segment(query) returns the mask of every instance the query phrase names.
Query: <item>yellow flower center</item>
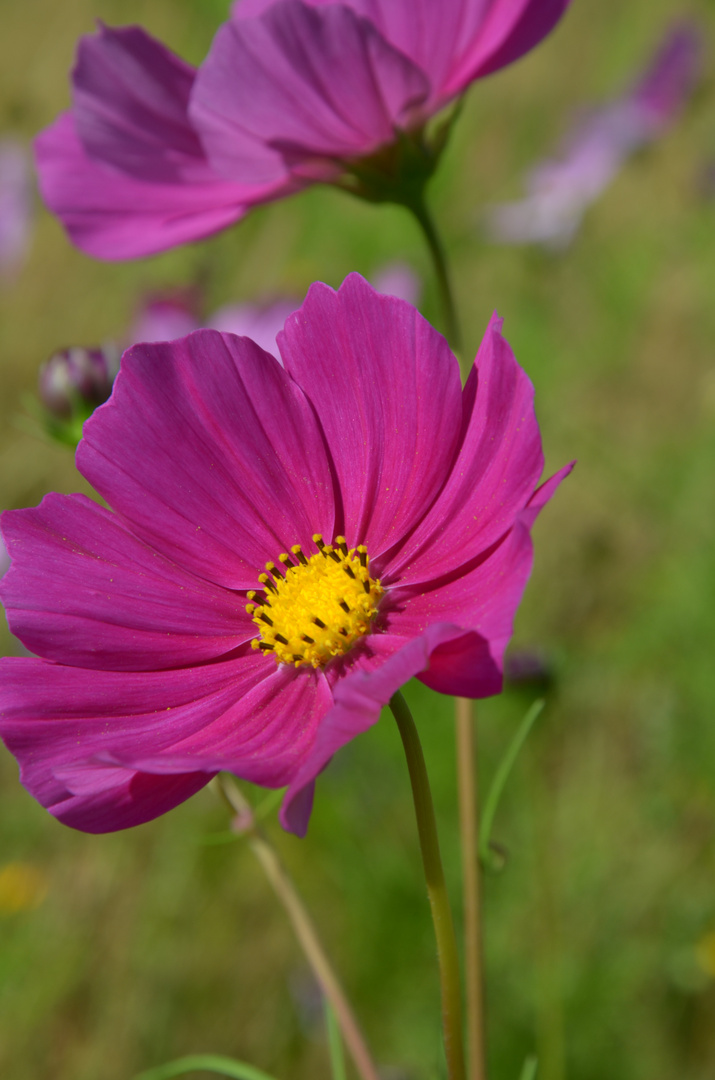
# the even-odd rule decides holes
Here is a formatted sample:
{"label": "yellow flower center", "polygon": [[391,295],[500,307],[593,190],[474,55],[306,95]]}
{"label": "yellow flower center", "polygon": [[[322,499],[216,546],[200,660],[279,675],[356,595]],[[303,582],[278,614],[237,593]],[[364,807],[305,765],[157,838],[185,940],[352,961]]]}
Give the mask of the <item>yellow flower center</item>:
{"label": "yellow flower center", "polygon": [[291,548],[291,554],[279,555],[280,568],[271,562],[266,564],[266,573],[258,576],[264,593],[249,591],[247,609],[261,634],[252,640],[252,648],[273,652],[276,662],[300,666],[322,667],[334,657],[345,654],[369,631],[383,593],[380,581],[370,577],[367,549],[364,544],[349,550],[344,536],[336,537],[333,545],[325,545],[319,533],[311,538],[320,550],[308,560],[298,544]]}

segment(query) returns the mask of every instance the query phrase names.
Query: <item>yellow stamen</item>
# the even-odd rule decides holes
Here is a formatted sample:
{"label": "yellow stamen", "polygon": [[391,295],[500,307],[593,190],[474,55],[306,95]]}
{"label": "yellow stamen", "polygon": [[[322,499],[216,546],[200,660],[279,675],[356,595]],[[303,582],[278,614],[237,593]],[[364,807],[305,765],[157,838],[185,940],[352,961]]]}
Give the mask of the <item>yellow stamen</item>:
{"label": "yellow stamen", "polygon": [[253,603],[246,607],[260,633],[252,642],[252,647],[274,655],[277,663],[320,668],[333,658],[346,653],[369,632],[383,593],[380,581],[370,577],[367,550],[363,545],[350,550],[344,537],[336,537],[333,545],[325,545],[319,533],[312,538],[319,551],[307,559],[298,544],[290,549],[298,565],[285,553],[278,556],[281,573],[275,563],[267,563],[266,568],[273,577],[261,573],[259,580],[265,592],[263,596],[252,592],[248,594]]}

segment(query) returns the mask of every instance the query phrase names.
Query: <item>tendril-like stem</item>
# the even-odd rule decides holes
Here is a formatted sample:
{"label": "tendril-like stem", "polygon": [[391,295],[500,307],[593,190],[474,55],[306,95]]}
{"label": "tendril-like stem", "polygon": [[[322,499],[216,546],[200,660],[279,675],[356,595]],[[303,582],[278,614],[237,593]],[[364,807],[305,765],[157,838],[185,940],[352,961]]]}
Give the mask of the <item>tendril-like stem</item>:
{"label": "tendril-like stem", "polygon": [[463,1044],[460,972],[456,939],[439,846],[433,802],[423,753],[416,727],[408,707],[401,693],[397,692],[390,700],[390,707],[398,726],[406,755],[414,802],[422,858],[436,941],[441,984],[443,1032],[449,1080],[466,1080]]}
{"label": "tendril-like stem", "polygon": [[348,1050],[361,1080],[379,1080],[378,1073],[352,1009],[321,943],[314,925],[288,873],[275,850],[253,819],[251,808],[235,783],[227,776],[221,774],[218,778],[221,794],[236,813],[251,847],[287,914],[299,942],[318,982],[336,1017]]}
{"label": "tendril-like stem", "polygon": [[482,940],[480,870],[478,857],[479,839],[478,789],[476,765],[476,719],[473,702],[469,699],[455,698],[458,793],[463,877],[467,1035],[469,1066],[469,1080],[486,1080]]}

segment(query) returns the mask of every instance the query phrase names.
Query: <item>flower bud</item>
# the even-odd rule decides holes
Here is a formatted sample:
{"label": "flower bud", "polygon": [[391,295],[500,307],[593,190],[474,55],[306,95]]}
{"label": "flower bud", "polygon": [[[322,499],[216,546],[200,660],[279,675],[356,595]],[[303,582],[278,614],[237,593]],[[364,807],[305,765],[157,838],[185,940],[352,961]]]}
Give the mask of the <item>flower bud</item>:
{"label": "flower bud", "polygon": [[68,419],[77,413],[87,414],[109,397],[118,368],[118,352],[111,347],[99,348],[89,348],[74,346],[54,353],[42,366],[39,375],[39,394],[44,405],[53,415],[61,419]]}

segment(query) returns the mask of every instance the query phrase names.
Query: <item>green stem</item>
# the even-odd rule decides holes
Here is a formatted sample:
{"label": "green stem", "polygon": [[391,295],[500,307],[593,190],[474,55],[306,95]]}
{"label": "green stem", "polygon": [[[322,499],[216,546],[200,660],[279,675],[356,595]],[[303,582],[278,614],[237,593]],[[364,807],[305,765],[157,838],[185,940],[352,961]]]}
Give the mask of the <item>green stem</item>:
{"label": "green stem", "polygon": [[481,891],[480,869],[478,855],[479,815],[476,758],[476,715],[473,701],[463,698],[455,698],[457,771],[461,848],[462,852],[467,1038],[470,1080],[486,1080],[486,1054],[485,1049]]}
{"label": "green stem", "polygon": [[438,232],[423,197],[405,204],[414,216],[421,229],[427,244],[435,273],[443,314],[446,336],[457,355],[461,352],[462,345],[460,329],[446,255]]}
{"label": "green stem", "polygon": [[332,1080],[347,1080],[346,1064],[340,1030],[336,1015],[329,1001],[324,998],[324,1006],[330,1059],[332,1074]]}
{"label": "green stem", "polygon": [[279,856],[255,821],[250,805],[232,779],[223,773],[217,779],[220,793],[242,822],[243,831],[255,856],[261,865],[277,897],[282,904],[315,977],[341,1028],[344,1040],[361,1080],[379,1080],[378,1074],[352,1009],[322,945],[315,926]]}
{"label": "green stem", "polygon": [[398,691],[390,700],[390,707],[396,720],[406,755],[414,802],[422,859],[435,933],[441,984],[443,1032],[449,1080],[466,1080],[463,1044],[460,973],[456,938],[440,853],[433,802],[423,754],[416,726],[402,694]]}

